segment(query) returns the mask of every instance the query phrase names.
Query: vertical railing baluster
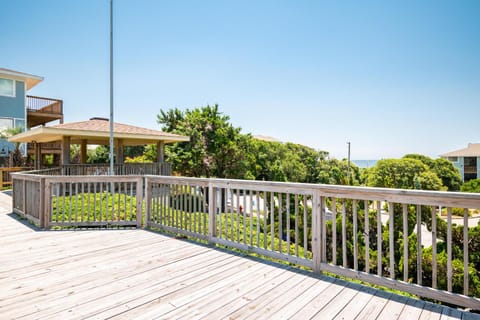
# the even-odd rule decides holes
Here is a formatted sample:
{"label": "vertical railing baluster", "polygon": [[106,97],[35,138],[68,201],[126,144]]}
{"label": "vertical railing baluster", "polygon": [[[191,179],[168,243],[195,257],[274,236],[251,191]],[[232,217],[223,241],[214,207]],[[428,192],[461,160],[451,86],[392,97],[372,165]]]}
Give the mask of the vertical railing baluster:
{"label": "vertical railing baluster", "polygon": [[295,256],[299,257],[298,256],[298,243],[299,239],[298,235],[299,231],[298,224],[298,194],[295,194],[294,198],[295,204],[294,203],[295,219]]}
{"label": "vertical railing baluster", "polygon": [[353,216],[353,244],[354,266],[354,270],[358,272],[358,240],[357,242],[358,234],[358,223],[357,218],[358,220],[357,213],[357,200],[354,199],[352,202]]}
{"label": "vertical railing baluster", "polygon": [[422,285],[422,241],[421,220],[421,206],[417,204],[416,208],[417,220],[417,283],[418,285]]}
{"label": "vertical railing baluster", "polygon": [[432,288],[436,289],[437,287],[437,242],[436,244],[437,236],[437,215],[436,210],[438,209],[434,206],[432,207],[431,208],[432,212],[431,216],[432,222],[432,234],[431,232],[432,240]]}
{"label": "vertical railing baluster", "polygon": [[250,244],[252,247],[253,243],[253,238],[252,240],[253,234],[253,205],[252,201],[253,197],[252,194],[252,190],[249,190],[248,192],[249,196],[248,198],[250,210],[249,214],[250,226]]}
{"label": "vertical railing baluster", "polygon": [[336,218],[337,214],[336,203],[336,198],[332,198],[331,200],[332,206],[332,261],[333,265],[337,265],[337,237]]}
{"label": "vertical railing baluster", "polygon": [[304,235],[303,243],[304,251],[304,258],[308,257],[307,256],[308,248],[308,222],[307,215],[308,217],[307,202],[307,195],[305,195],[303,199],[303,215]]}
{"label": "vertical railing baluster", "polygon": [[[70,203],[69,210],[68,220],[66,221],[71,222],[72,220],[72,209],[73,205],[72,198],[72,183],[69,183],[69,199]],[[65,222],[65,218],[64,220],[61,222]]]}
{"label": "vertical railing baluster", "polygon": [[275,235],[274,226],[274,193],[272,192],[270,192],[270,215],[271,233],[271,250],[274,251],[274,239]]}
{"label": "vertical railing baluster", "polygon": [[319,190],[314,190],[312,196],[312,217],[311,221],[312,229],[312,240],[311,238],[312,253],[313,271],[317,273],[321,273],[322,255],[322,246],[321,241],[322,235],[321,228],[324,219],[323,214],[324,209],[322,206],[323,202],[321,198]]}
{"label": "vertical railing baluster", "polygon": [[381,211],[381,201],[377,201],[377,275],[382,276],[382,255],[383,257],[382,248],[382,236],[383,238],[382,232]]}
{"label": "vertical railing baluster", "polygon": [[257,243],[257,247],[260,247],[260,220],[260,212],[259,191],[256,191],[255,194],[256,215],[256,220],[257,236],[257,240],[256,238]]}
{"label": "vertical railing baluster", "polygon": [[452,293],[452,278],[453,274],[452,269],[452,210],[449,206],[447,209],[447,290]]}
{"label": "vertical railing baluster", "polygon": [[346,236],[346,200],[342,198],[342,264],[345,269],[347,266],[347,255]]}
{"label": "vertical railing baluster", "polygon": [[283,218],[283,204],[282,193],[278,193],[278,213],[279,223],[278,221],[279,228],[278,232],[279,240],[278,238],[279,243],[279,247],[278,251],[281,253],[283,252],[282,248],[283,230],[283,222],[282,224]]}
{"label": "vertical railing baluster", "polygon": [[408,243],[408,209],[407,204],[402,204],[403,226],[403,260],[404,258],[403,265],[403,280],[404,282],[408,282],[408,261],[409,251],[408,253],[409,248]]}
{"label": "vertical railing baluster", "polygon": [[468,268],[469,260],[469,250],[468,243],[469,245],[468,228],[468,213],[469,213],[467,208],[464,209],[463,222],[463,252],[464,272],[463,276],[464,284],[464,289],[463,294],[467,296],[468,296],[469,292],[469,266]]}
{"label": "vertical railing baluster", "polygon": [[389,202],[388,208],[389,212],[389,246],[390,258],[389,256],[390,262],[390,277],[391,279],[395,279],[395,266],[394,245],[395,241],[394,236],[394,206],[392,202]]}
{"label": "vertical railing baluster", "polygon": [[239,192],[240,194],[240,189],[236,189],[236,202],[237,206],[236,219],[236,241],[240,241],[240,216],[241,212],[240,208],[241,206],[240,201],[240,197]]}
{"label": "vertical railing baluster", "polygon": [[286,219],[286,237],[287,245],[286,252],[289,256],[291,254],[290,249],[291,242],[290,235],[290,194],[287,193],[286,196],[286,215],[285,213]]}
{"label": "vertical railing baluster", "polygon": [[[324,196],[320,196],[320,206],[321,210],[320,225],[320,229],[321,235],[320,233],[321,245],[321,262],[326,263],[327,261],[327,232],[326,219],[327,221],[326,213],[327,209],[326,202],[326,197]],[[315,192],[312,196],[316,196]]]}
{"label": "vertical railing baluster", "polygon": [[268,195],[266,191],[264,191],[263,194],[263,222],[264,226],[263,230],[264,234],[264,248],[266,251],[267,247],[267,243],[268,241],[267,236],[268,238],[267,229],[268,216],[267,203],[267,199]]}
{"label": "vertical railing baluster", "polygon": [[234,203],[234,200],[238,199],[236,197],[235,189],[232,189],[231,192],[231,206],[230,210],[231,216],[230,214],[231,220],[230,218],[231,226],[231,238],[229,238],[233,241],[235,241],[235,223],[236,217],[237,215],[235,214],[234,205],[236,203],[238,209],[238,201]]}
{"label": "vertical railing baluster", "polygon": [[[85,214],[84,201],[84,184],[82,181],[81,186],[81,201],[82,211],[81,209],[82,218],[82,220]],[[87,212],[87,217],[86,217],[87,219],[85,220],[89,221],[90,219],[89,215]]]}

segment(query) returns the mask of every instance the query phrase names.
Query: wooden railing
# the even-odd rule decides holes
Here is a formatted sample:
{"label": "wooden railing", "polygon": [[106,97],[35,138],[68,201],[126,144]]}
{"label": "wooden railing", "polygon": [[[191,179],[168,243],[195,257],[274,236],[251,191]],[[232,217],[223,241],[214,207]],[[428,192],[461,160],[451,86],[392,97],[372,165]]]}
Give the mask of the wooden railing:
{"label": "wooden railing", "polygon": [[[164,175],[168,176],[171,175],[171,163],[127,163],[123,164],[114,164],[114,175]],[[108,175],[110,172],[110,168],[109,164],[71,164],[69,165],[62,165],[62,174],[67,176],[78,175]]]}
{"label": "wooden railing", "polygon": [[474,194],[288,183],[158,176],[50,176],[20,173],[14,175],[14,211],[26,217],[30,217],[42,227],[59,226],[101,226],[116,225],[139,226],[142,222],[148,228],[158,228],[221,245],[239,249],[313,269],[314,272],[327,272],[402,291],[431,299],[480,310],[478,275],[474,268],[478,262],[478,240],[471,229],[469,215],[480,208],[480,194]]}
{"label": "wooden railing", "polygon": [[12,179],[11,174],[15,172],[27,171],[33,169],[30,167],[3,167],[5,168],[0,168],[0,188],[2,189],[6,187],[8,187],[12,185]]}
{"label": "wooden railing", "polygon": [[[472,269],[471,255],[476,254],[478,239],[473,242],[469,240],[469,214],[472,209],[480,209],[480,194],[473,194],[302,184],[231,180],[146,176],[145,180],[146,222],[148,227],[154,227],[208,241],[212,244],[232,247],[311,268],[316,272],[327,272],[414,294],[423,297],[480,310],[480,303],[478,289],[474,287],[478,277]],[[460,213],[463,226],[453,224],[453,213]]]}
{"label": "wooden railing", "polygon": [[54,99],[42,97],[34,96],[27,95],[27,111],[36,112],[55,114],[59,114],[59,115],[63,114],[63,101],[58,99]]}
{"label": "wooden railing", "polygon": [[[62,149],[62,147],[61,142],[54,142],[50,143],[42,143],[42,150],[55,151],[61,151]],[[35,148],[35,147],[33,143],[29,143],[27,144],[29,153],[33,153],[33,151]]]}

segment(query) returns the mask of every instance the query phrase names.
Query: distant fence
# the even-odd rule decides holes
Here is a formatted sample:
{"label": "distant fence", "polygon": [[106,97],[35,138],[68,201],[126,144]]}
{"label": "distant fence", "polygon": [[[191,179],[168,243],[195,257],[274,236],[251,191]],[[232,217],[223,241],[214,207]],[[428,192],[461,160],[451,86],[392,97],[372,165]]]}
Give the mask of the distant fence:
{"label": "distant fence", "polygon": [[14,211],[38,223],[41,227],[62,226],[95,226],[122,225],[163,229],[220,245],[232,247],[311,268],[316,272],[327,272],[407,292],[424,297],[480,310],[480,300],[471,296],[477,295],[471,259],[478,252],[469,237],[469,213],[480,208],[480,194],[474,194],[288,183],[158,176],[46,176],[20,173],[14,175]]}
{"label": "distant fence", "polygon": [[0,168],[0,188],[4,189],[2,188],[8,187],[12,185],[12,179],[11,174],[15,172],[20,172],[30,170],[33,168],[29,167],[3,167],[5,168]]}

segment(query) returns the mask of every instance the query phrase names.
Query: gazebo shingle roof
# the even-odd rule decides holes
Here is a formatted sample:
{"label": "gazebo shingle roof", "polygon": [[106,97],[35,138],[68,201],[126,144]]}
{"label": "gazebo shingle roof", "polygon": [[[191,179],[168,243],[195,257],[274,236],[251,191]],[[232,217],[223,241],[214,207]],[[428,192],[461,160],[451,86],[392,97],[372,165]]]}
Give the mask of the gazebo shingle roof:
{"label": "gazebo shingle roof", "polygon": [[[68,136],[73,144],[85,141],[89,144],[108,144],[110,132],[110,123],[107,119],[99,118],[93,118],[87,121],[74,122],[61,124],[48,127],[37,127],[9,138],[10,142],[36,142],[45,143],[59,141]],[[122,140],[123,145],[130,145],[153,144],[160,141],[167,143],[189,141],[189,137],[136,126],[118,123],[114,123],[114,138]]]}
{"label": "gazebo shingle roof", "polygon": [[[51,126],[51,128],[63,129],[72,130],[82,130],[104,132],[110,132],[110,121],[98,118],[92,118],[91,120],[85,121],[67,123]],[[138,135],[150,135],[166,137],[166,136],[173,137],[181,137],[175,134],[163,132],[162,131],[145,128],[119,123],[114,123],[114,133],[118,133]]]}

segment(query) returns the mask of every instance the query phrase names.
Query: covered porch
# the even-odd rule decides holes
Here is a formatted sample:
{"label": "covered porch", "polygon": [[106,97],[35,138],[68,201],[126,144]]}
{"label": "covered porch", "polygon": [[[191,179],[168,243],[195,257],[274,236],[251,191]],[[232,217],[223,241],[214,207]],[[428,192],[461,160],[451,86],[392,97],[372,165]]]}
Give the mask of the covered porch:
{"label": "covered porch", "polygon": [[[43,145],[50,144],[54,142],[61,142],[61,157],[60,162],[62,167],[68,167],[87,168],[87,145],[109,145],[110,131],[110,123],[108,119],[102,118],[92,118],[86,121],[67,123],[57,125],[49,127],[38,127],[14,136],[9,139],[10,142],[31,143],[34,147],[34,168],[38,170],[42,168],[41,158]],[[145,128],[118,123],[114,123],[114,127],[113,131],[114,139],[115,165],[120,166],[124,164],[124,146],[133,146],[155,144],[157,147],[157,164],[164,164],[164,148],[165,144],[185,141],[189,141],[188,137]],[[75,144],[80,145],[80,165],[72,165],[70,157],[70,145]]]}

